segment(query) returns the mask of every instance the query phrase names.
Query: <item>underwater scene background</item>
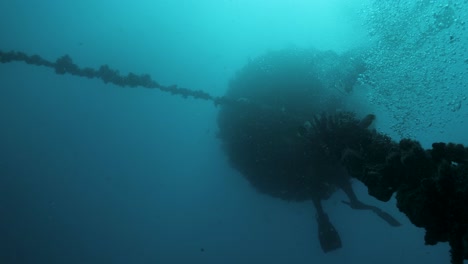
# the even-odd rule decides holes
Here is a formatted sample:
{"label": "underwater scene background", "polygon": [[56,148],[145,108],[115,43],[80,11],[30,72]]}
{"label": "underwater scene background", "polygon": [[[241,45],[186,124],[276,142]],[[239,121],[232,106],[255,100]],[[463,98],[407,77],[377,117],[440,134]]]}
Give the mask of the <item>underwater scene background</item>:
{"label": "underwater scene background", "polygon": [[[353,182],[360,200],[379,206],[394,216],[404,225],[394,229],[370,213],[354,211],[342,203],[347,198],[339,191],[323,204],[343,240],[343,248],[324,254],[318,244],[314,209],[311,202],[288,202],[258,193],[241,174],[230,166],[219,142],[217,118],[219,108],[211,103],[144,88],[123,88],[96,80],[56,74],[49,69],[18,63],[0,64],[0,263],[375,263],[449,263],[448,245],[424,246],[424,230],[416,227],[396,208],[394,199],[384,204],[369,196],[359,181]],[[375,128],[397,140],[407,137],[418,140],[426,147],[437,141],[467,144],[468,48],[468,1],[316,0],[219,0],[99,1],[18,0],[0,2],[0,51],[18,50],[53,60],[68,53],[78,65],[96,68],[105,63],[123,73],[147,73],[160,84],[181,86],[223,97],[230,81],[242,67],[266,52],[288,48],[313,48],[341,53],[356,49],[365,55],[366,69],[347,96],[359,104],[358,112],[376,114]]]}

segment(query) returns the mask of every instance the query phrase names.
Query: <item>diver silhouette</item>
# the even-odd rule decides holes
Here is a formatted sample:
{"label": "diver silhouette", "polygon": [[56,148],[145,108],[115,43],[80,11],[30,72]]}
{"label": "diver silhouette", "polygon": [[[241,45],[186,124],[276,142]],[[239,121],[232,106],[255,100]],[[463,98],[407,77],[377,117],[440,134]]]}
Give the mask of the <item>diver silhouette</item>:
{"label": "diver silhouette", "polygon": [[[370,210],[382,219],[392,226],[396,227],[401,225],[394,217],[377,207],[363,203],[357,197],[352,186],[351,177],[341,163],[348,155],[359,155],[352,151],[348,150],[341,154],[340,160],[333,155],[323,139],[318,139],[320,133],[315,133],[320,125],[324,131],[328,129],[329,124],[321,122],[317,119],[313,124],[307,120],[299,129],[299,135],[309,141],[313,147],[313,153],[311,156],[311,161],[310,172],[315,180],[315,188],[312,192],[312,199],[317,215],[316,217],[318,229],[318,236],[321,247],[324,252],[332,251],[341,248],[342,244],[340,236],[338,232],[331,222],[324,210],[321,201],[329,198],[336,189],[341,189],[348,196],[349,201],[341,201],[345,204],[356,210]],[[367,129],[376,117],[371,114],[366,116],[358,123],[358,127],[362,129]]]}

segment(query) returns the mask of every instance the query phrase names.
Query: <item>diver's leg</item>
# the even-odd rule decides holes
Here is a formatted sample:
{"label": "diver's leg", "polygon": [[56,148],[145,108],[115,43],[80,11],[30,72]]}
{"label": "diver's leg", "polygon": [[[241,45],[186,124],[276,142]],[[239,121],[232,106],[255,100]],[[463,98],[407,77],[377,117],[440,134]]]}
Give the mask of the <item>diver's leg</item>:
{"label": "diver's leg", "polygon": [[314,205],[316,209],[317,214],[318,234],[320,243],[322,250],[326,253],[338,249],[342,247],[341,239],[338,233],[334,227],[329,220],[328,216],[324,211],[321,203],[320,198],[316,197],[312,199]]}
{"label": "diver's leg", "polygon": [[[338,185],[344,192],[350,200],[348,204],[351,208],[356,209],[371,209],[372,206],[365,204],[358,200],[358,199],[352,187],[352,182],[348,179],[346,179],[341,182]],[[346,203],[345,201],[342,202]]]}
{"label": "diver's leg", "polygon": [[340,182],[339,186],[345,193],[348,197],[350,201],[349,202],[345,201],[343,201],[343,203],[348,204],[351,208],[355,209],[364,210],[371,210],[381,218],[392,226],[400,226],[401,224],[394,218],[389,214],[385,212],[379,208],[375,206],[368,205],[358,200],[358,199],[352,187],[352,183],[348,178],[346,181]]}
{"label": "diver's leg", "polygon": [[318,217],[320,217],[324,215],[326,216],[326,215],[323,209],[321,202],[319,198],[314,198],[313,201],[314,206],[316,210],[317,216]]}

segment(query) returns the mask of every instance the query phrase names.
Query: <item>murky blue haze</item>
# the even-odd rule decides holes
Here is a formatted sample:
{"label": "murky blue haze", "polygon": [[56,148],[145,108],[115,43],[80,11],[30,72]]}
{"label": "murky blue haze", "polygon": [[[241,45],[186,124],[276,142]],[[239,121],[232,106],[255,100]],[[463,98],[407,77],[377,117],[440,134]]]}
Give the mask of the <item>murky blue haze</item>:
{"label": "murky blue haze", "polygon": [[[241,175],[230,167],[217,139],[217,108],[207,101],[184,98],[144,88],[125,88],[68,75],[58,76],[49,69],[18,63],[0,64],[0,263],[67,263],[71,264],[112,263],[208,263],[331,263],[449,263],[448,245],[424,246],[424,230],[415,227],[397,210],[394,199],[384,205],[368,195],[360,182],[355,183],[358,195],[363,201],[377,205],[391,213],[403,223],[402,227],[392,228],[371,213],[353,210],[341,203],[345,197],[340,191],[323,204],[343,239],[343,248],[327,254],[323,253],[318,242],[314,208],[311,202],[290,203],[257,193]],[[312,47],[340,52],[355,48],[370,50],[369,75],[373,83],[361,83],[353,96],[369,102],[369,109],[378,116],[376,128],[396,138],[409,136],[421,141],[426,146],[435,141],[451,141],[467,144],[464,121],[468,116],[467,100],[468,40],[464,25],[467,18],[467,1],[399,1],[392,6],[391,1],[293,0],[208,0],[110,1],[17,0],[0,2],[0,49],[22,51],[52,60],[68,53],[79,66],[97,67],[106,63],[123,72],[147,73],[164,85],[173,84],[222,96],[234,74],[250,60],[268,51],[291,47]],[[440,12],[448,3],[455,15],[437,21],[428,14]],[[428,34],[406,35],[417,29]],[[419,12],[412,12],[414,3],[419,4]],[[426,25],[451,22],[434,27]]]}

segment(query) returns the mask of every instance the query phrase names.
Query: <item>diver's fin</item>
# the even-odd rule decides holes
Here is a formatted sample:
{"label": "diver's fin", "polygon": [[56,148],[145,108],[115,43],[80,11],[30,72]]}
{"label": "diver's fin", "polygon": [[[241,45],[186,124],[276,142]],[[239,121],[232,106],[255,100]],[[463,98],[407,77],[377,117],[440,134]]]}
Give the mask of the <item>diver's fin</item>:
{"label": "diver's fin", "polygon": [[392,226],[397,227],[397,226],[401,226],[401,223],[399,222],[393,217],[389,214],[385,212],[379,208],[375,207],[373,207],[370,209],[382,219]]}
{"label": "diver's fin", "polygon": [[330,222],[327,215],[323,214],[317,217],[318,229],[318,234],[320,243],[322,250],[326,253],[330,251],[336,250],[342,247],[342,244],[341,239],[338,233],[334,227]]}
{"label": "diver's fin", "polygon": [[379,208],[375,206],[368,205],[358,201],[356,201],[353,203],[351,203],[347,201],[341,201],[344,203],[348,205],[353,209],[364,210],[370,210],[374,212],[376,214],[382,219],[392,226],[397,227],[397,226],[401,226],[401,223],[389,214]]}

